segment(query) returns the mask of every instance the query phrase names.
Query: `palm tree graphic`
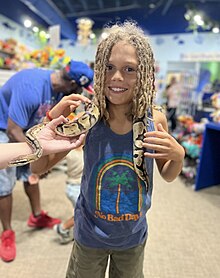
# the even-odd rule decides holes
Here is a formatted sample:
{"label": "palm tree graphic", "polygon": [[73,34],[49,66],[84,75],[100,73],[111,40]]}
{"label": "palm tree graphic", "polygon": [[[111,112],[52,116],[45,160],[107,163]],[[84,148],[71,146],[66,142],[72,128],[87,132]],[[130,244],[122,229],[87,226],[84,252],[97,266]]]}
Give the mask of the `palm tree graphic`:
{"label": "palm tree graphic", "polygon": [[121,174],[120,174],[117,172],[113,171],[112,175],[111,176],[106,178],[107,181],[109,181],[109,185],[108,183],[109,188],[114,188],[117,183],[117,190],[116,207],[116,213],[118,214],[120,213],[119,210],[120,197],[121,191],[121,186],[126,186],[128,190],[132,188],[131,183],[135,180],[129,175],[129,171],[126,171]]}

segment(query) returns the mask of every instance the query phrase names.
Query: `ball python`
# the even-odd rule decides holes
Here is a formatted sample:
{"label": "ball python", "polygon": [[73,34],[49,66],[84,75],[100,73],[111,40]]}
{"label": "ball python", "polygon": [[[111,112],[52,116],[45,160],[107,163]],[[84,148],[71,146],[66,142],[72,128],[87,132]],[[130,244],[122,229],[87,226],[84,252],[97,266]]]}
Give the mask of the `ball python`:
{"label": "ball python", "polygon": [[144,133],[148,132],[147,131],[147,127],[150,125],[147,123],[147,119],[153,120],[152,119],[147,117],[147,112],[143,117],[133,121],[133,155],[134,169],[140,179],[144,181],[147,189],[148,191],[149,181],[149,177],[146,168],[144,154],[144,149],[142,145],[144,138]]}
{"label": "ball python", "polygon": [[[66,137],[76,137],[92,128],[99,119],[100,113],[98,107],[94,103],[90,103],[85,105],[85,110],[83,114],[79,117],[75,118],[71,121],[58,125],[55,129],[56,134]],[[148,127],[147,118],[148,120],[147,113],[141,118],[139,118],[133,122],[133,155],[134,169],[140,179],[144,181],[148,189],[149,180],[146,168],[144,156],[144,150],[142,144],[144,137],[144,133],[147,132],[147,125]],[[40,158],[43,154],[43,150],[37,138],[37,135],[40,131],[47,123],[41,123],[36,125],[29,129],[26,133],[26,142],[31,146],[34,151],[33,154],[28,155],[24,156],[20,156],[13,160],[9,162],[8,167],[21,166],[32,162]]]}
{"label": "ball python", "polygon": [[[55,133],[61,136],[66,137],[76,137],[83,133],[87,132],[91,128],[93,127],[98,120],[100,115],[98,107],[93,103],[89,103],[84,106],[85,110],[81,116],[75,118],[71,121],[58,125],[55,129]],[[8,165],[9,167],[20,166],[30,163],[40,158],[43,154],[43,150],[37,137],[38,133],[45,127],[46,123],[41,123],[34,126],[27,130],[26,134],[26,142],[30,145],[33,150],[32,154],[24,156],[20,156],[9,162]]]}

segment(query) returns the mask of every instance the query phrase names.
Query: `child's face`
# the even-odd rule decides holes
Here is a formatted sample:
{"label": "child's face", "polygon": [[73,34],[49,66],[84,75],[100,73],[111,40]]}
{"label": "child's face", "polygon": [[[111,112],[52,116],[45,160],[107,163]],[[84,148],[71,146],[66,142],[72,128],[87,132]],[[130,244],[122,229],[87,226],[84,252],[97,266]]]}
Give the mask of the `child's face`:
{"label": "child's face", "polygon": [[135,48],[125,41],[121,41],[113,46],[107,67],[106,71],[105,86],[105,95],[112,104],[121,105],[127,104],[131,102],[133,97],[135,85],[136,86],[138,61]]}

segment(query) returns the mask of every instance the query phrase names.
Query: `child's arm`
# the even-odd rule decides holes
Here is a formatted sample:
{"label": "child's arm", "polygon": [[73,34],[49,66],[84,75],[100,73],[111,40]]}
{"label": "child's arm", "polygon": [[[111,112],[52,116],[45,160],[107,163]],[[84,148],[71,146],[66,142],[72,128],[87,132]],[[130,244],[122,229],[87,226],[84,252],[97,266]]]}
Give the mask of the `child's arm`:
{"label": "child's arm", "polygon": [[185,152],[183,148],[168,132],[167,120],[164,114],[158,111],[154,110],[155,131],[146,133],[143,145],[146,149],[150,149],[156,151],[153,153],[145,152],[145,157],[155,158],[157,163],[158,169],[161,175],[166,181],[170,182],[174,180],[180,173],[182,168],[184,156],[185,156]]}

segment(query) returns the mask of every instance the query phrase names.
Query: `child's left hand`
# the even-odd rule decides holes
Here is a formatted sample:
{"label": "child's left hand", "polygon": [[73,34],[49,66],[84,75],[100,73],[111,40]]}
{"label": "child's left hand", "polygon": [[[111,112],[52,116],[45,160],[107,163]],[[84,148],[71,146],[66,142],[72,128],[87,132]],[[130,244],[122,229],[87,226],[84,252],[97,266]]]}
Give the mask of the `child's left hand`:
{"label": "child's left hand", "polygon": [[147,151],[144,154],[145,157],[168,160],[179,161],[183,161],[185,154],[185,152],[183,148],[163,127],[161,123],[160,122],[157,126],[157,131],[148,132],[144,134],[145,137],[143,141],[143,147],[149,150],[153,150],[154,152],[152,153]]}

